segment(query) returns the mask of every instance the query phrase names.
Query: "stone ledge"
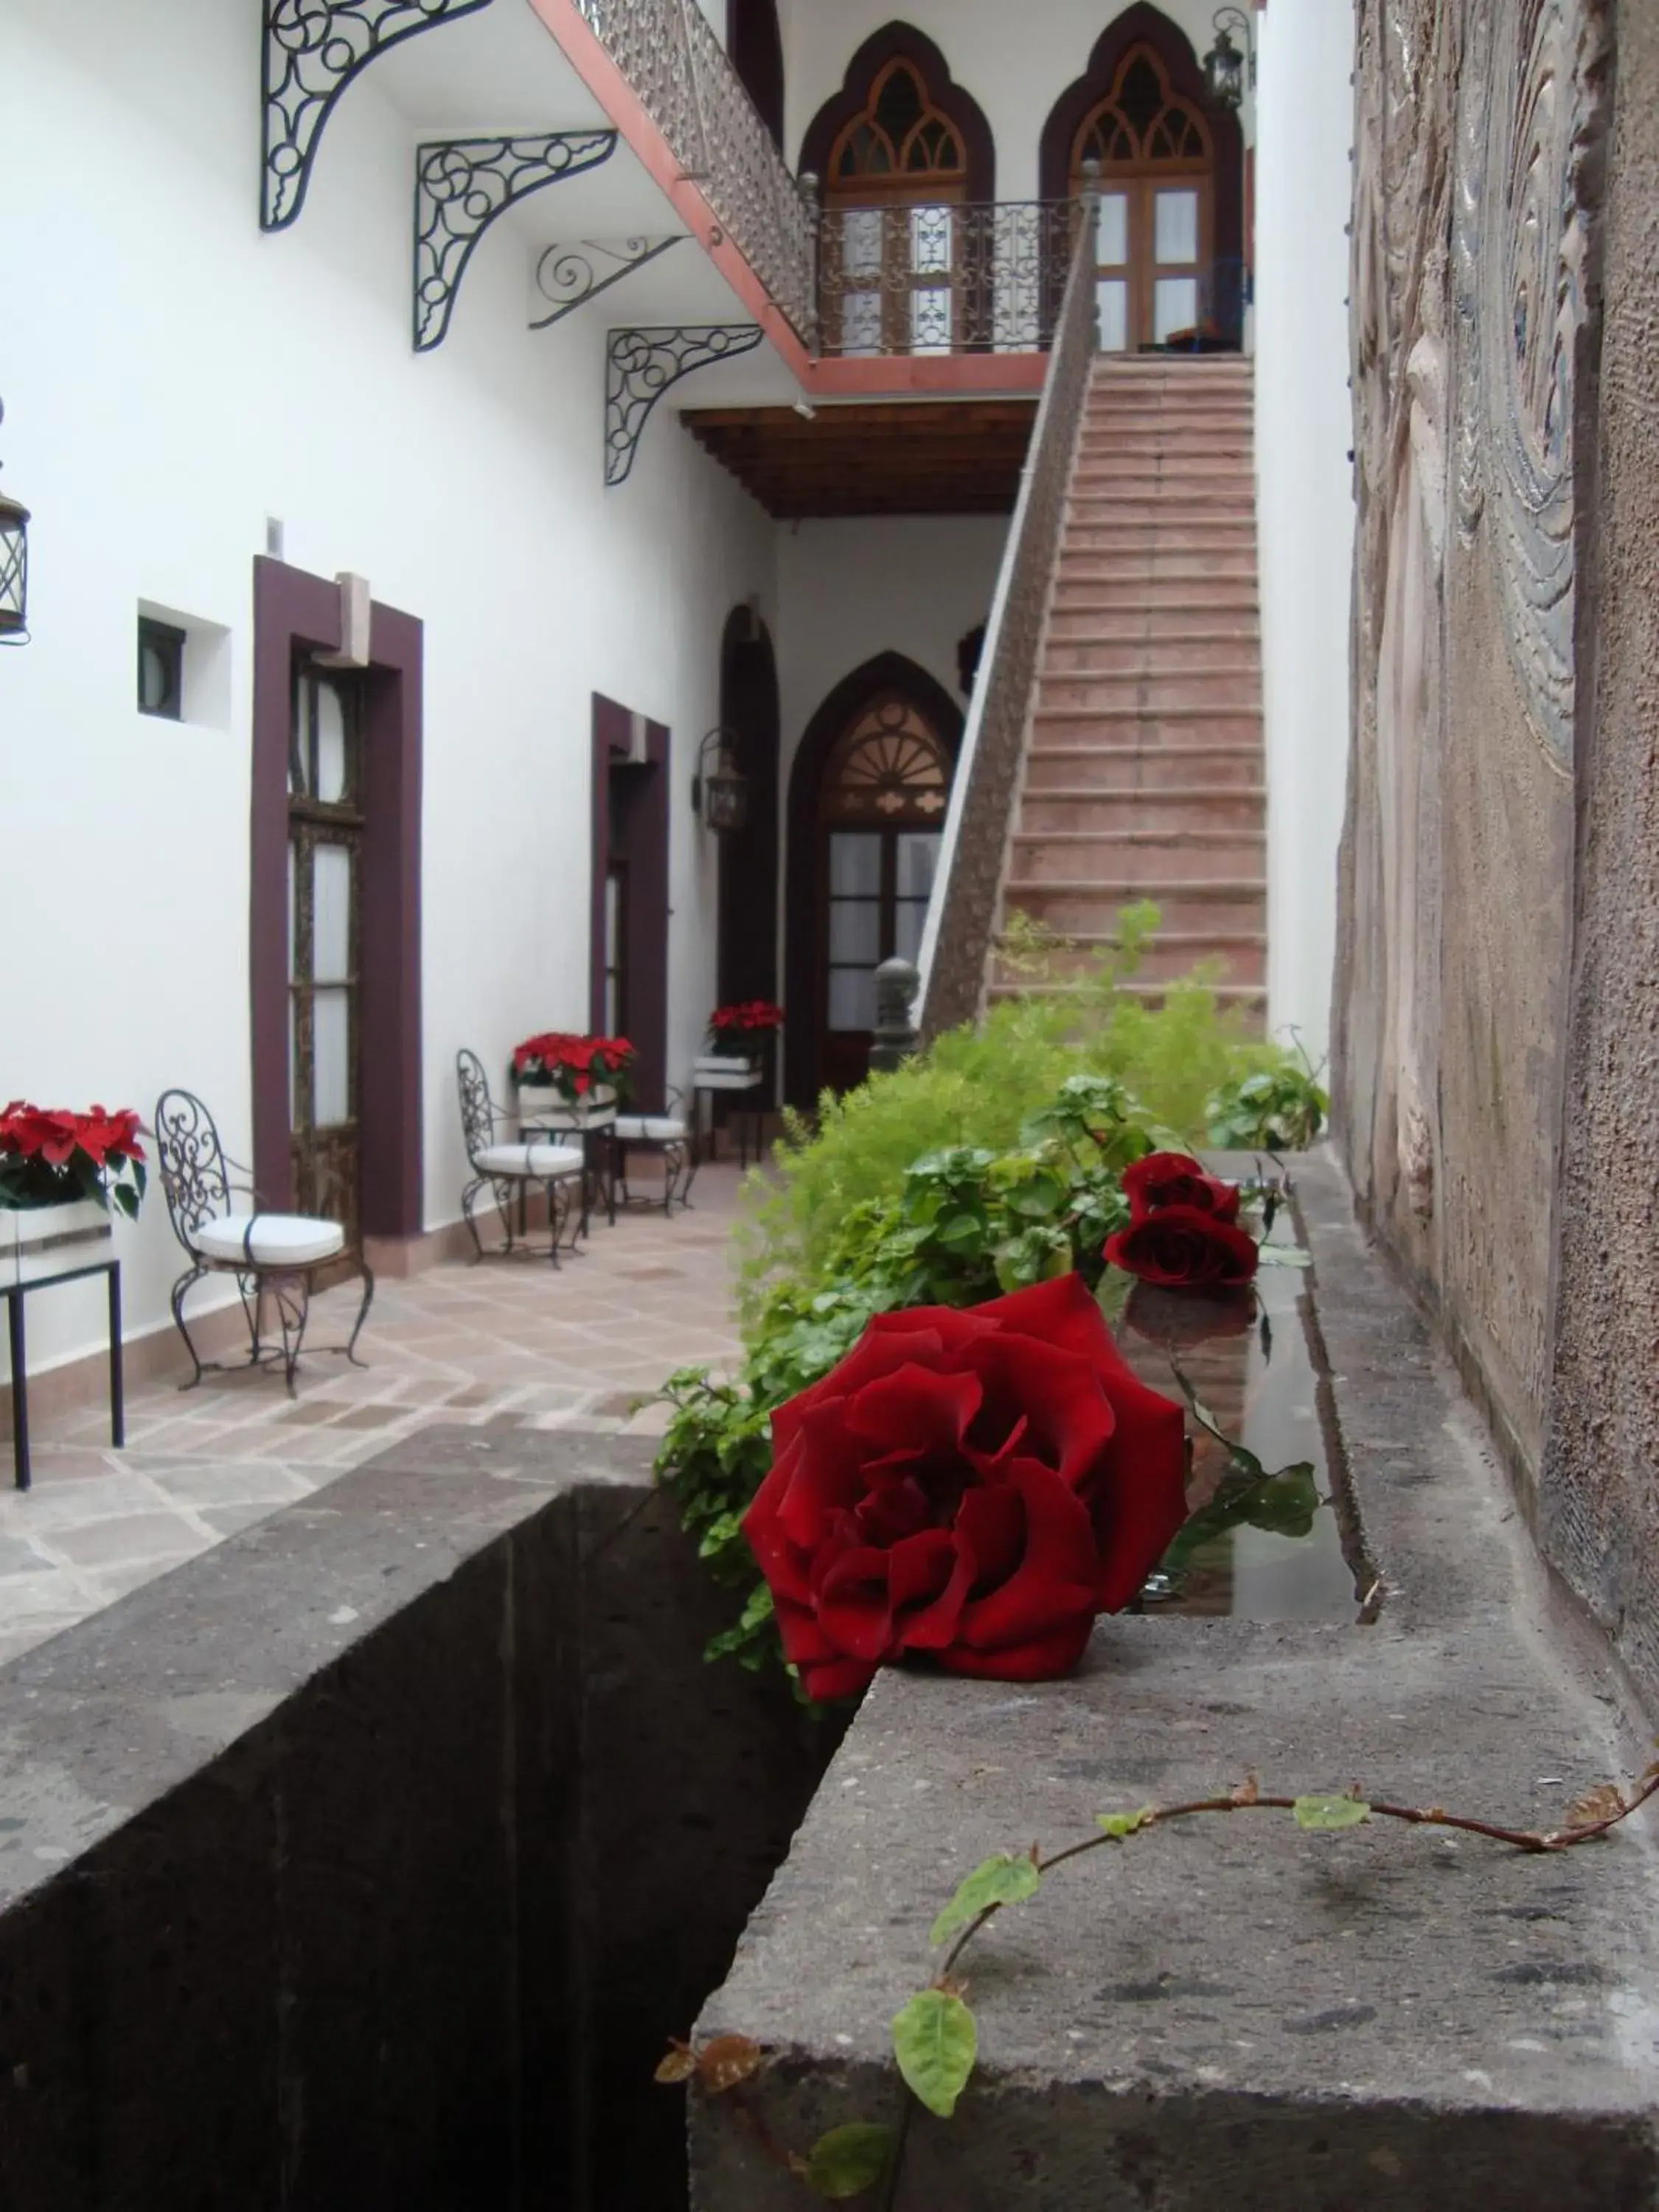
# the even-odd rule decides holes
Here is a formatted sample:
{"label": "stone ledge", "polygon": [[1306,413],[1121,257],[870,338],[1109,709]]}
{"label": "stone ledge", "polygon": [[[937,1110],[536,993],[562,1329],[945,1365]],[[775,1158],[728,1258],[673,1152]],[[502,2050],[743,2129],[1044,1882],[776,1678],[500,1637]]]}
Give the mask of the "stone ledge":
{"label": "stone ledge", "polygon": [[[1659,1870],[1646,1832],[1541,1862],[1480,1841],[1376,1823],[1349,1836],[1304,1836],[1284,1814],[1255,1813],[1170,1827],[1054,1875],[1036,1903],[1001,1918],[969,1954],[981,2068],[952,2122],[915,2114],[900,2204],[910,2212],[1131,2212],[1367,2206],[1367,2212],[1496,2212],[1648,2203],[1659,2181],[1653,2111],[1659,2086]],[[934,1969],[926,1931],[956,1881],[988,1852],[1086,1836],[1096,1811],[1213,1794],[1253,1769],[1269,1792],[1365,1786],[1399,1802],[1440,1802],[1516,1825],[1549,1825],[1587,1784],[1646,1764],[1611,1670],[1559,1620],[1478,1426],[1404,1297],[1353,1229],[1345,1186],[1326,1160],[1297,1169],[1340,1428],[1367,1546],[1390,1593],[1376,1626],[1351,1628],[1146,1618],[1103,1623],[1078,1678],[1030,1688],[887,1674],[867,1699],[699,2032],[750,2033],[776,2054],[755,2101],[782,2141],[800,2148],[831,2124],[897,2112],[886,2031],[892,2012]],[[720,2107],[693,2100],[693,2200],[708,2212],[787,2212],[799,2195]]]}

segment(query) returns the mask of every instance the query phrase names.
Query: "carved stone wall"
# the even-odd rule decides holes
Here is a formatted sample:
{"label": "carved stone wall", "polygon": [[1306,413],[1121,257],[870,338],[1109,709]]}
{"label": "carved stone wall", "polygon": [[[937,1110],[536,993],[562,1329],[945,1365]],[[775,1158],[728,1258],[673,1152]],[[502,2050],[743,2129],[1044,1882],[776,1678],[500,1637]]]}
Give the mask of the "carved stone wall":
{"label": "carved stone wall", "polygon": [[1358,522],[1354,623],[1354,735],[1342,883],[1334,1036],[1340,1133],[1362,1206],[1427,1295],[1523,1478],[1534,1477],[1542,1449],[1552,1362],[1552,1258],[1572,932],[1574,771],[1583,709],[1577,543],[1593,513],[1600,152],[1610,103],[1610,0],[1358,0],[1352,314]]}

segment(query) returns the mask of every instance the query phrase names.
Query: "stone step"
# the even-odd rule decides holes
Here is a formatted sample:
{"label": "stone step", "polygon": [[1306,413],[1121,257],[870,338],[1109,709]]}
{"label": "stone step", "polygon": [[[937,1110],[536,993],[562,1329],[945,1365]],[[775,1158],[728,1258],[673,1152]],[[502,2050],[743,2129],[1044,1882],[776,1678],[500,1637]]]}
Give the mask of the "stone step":
{"label": "stone step", "polygon": [[1254,551],[1257,543],[1255,515],[1250,508],[1208,513],[1200,502],[1182,500],[1158,511],[1147,503],[1146,512],[1137,512],[1129,504],[1114,505],[1098,514],[1093,510],[1069,513],[1065,522],[1061,551],[1103,547],[1203,549],[1208,544],[1230,551],[1242,548]]}
{"label": "stone step", "polygon": [[[1267,1003],[1265,982],[1228,979],[1208,985],[1215,1000],[1223,1006],[1265,1014]],[[1084,996],[1076,986],[1042,984],[993,979],[987,994],[993,1002],[1026,999],[1063,1001],[1068,995]],[[1121,994],[1154,1007],[1164,1004],[1175,977],[1162,982],[1136,977],[1115,986]]]}
{"label": "stone step", "polygon": [[1207,708],[1231,712],[1261,707],[1261,678],[1256,667],[1235,665],[1212,670],[1188,670],[1164,665],[1133,673],[1088,677],[1042,675],[1036,685],[1036,711],[1040,715],[1054,711],[1109,715],[1135,712],[1144,718],[1155,718],[1164,712]]}
{"label": "stone step", "polygon": [[1254,543],[1244,548],[1208,550],[1176,545],[1125,547],[1067,547],[1055,580],[1059,586],[1103,583],[1135,586],[1139,590],[1159,584],[1181,584],[1189,587],[1210,582],[1243,583],[1254,587],[1259,570]]}
{"label": "stone step", "polygon": [[1259,830],[1153,831],[1146,830],[1031,832],[1017,830],[1011,839],[1010,873],[1014,880],[1077,885],[1097,881],[1116,892],[1127,885],[1134,896],[1146,884],[1255,877],[1261,868],[1265,853],[1266,830]]}
{"label": "stone step", "polygon": [[1147,495],[1125,493],[1069,498],[1065,524],[1068,539],[1077,541],[1101,530],[1124,534],[1146,528],[1160,535],[1191,532],[1198,543],[1227,531],[1255,534],[1255,509],[1253,497],[1221,493],[1202,497],[1190,487],[1180,490]]}
{"label": "stone step", "polygon": [[1250,582],[1243,580],[1206,579],[1202,585],[1175,580],[1113,576],[1069,578],[1062,572],[1056,576],[1054,606],[1055,614],[1082,618],[1107,617],[1115,620],[1169,616],[1186,619],[1260,617],[1257,595]]}
{"label": "stone step", "polygon": [[1247,631],[1199,633],[1156,636],[1121,630],[1080,640],[1052,634],[1043,653],[1041,672],[1046,679],[1065,678],[1073,682],[1174,673],[1240,672],[1259,683],[1260,658],[1255,635]]}
{"label": "stone step", "polygon": [[1109,930],[1123,907],[1146,898],[1156,901],[1164,929],[1178,934],[1257,933],[1265,927],[1267,886],[1260,876],[1182,879],[1168,877],[1108,882],[1031,879],[1015,874],[1006,881],[1004,896],[1004,913],[1022,912],[1066,937]]}
{"label": "stone step", "polygon": [[1024,792],[1032,797],[1043,791],[1096,792],[1135,787],[1147,792],[1181,791],[1191,787],[1255,788],[1261,783],[1264,755],[1259,734],[1255,743],[1121,744],[1035,744],[1027,750]]}
{"label": "stone step", "polygon": [[1027,783],[1018,816],[1018,832],[1021,836],[1049,837],[1060,834],[1139,833],[1182,836],[1205,832],[1261,836],[1264,828],[1266,791],[1260,784],[1172,786],[1150,790],[1135,786],[1035,787]]}
{"label": "stone step", "polygon": [[1074,505],[1091,505],[1110,499],[1161,500],[1171,496],[1191,498],[1211,496],[1233,501],[1254,501],[1255,491],[1255,471],[1239,458],[1215,456],[1206,464],[1185,462],[1179,467],[1159,468],[1153,455],[1134,454],[1079,464],[1073,471],[1068,495]]}
{"label": "stone step", "polygon": [[1139,708],[1109,710],[1037,707],[1031,716],[1033,737],[1037,744],[1093,744],[1158,747],[1162,742],[1261,746],[1262,721],[1261,708],[1202,706],[1143,710]]}
{"label": "stone step", "polygon": [[[1267,938],[1261,930],[1231,932],[1204,931],[1174,933],[1161,929],[1143,944],[1134,981],[1162,984],[1188,975],[1200,963],[1219,965],[1231,983],[1260,988],[1266,981]],[[1051,951],[1042,981],[1064,983],[1070,975],[1086,974],[1106,954],[1116,950],[1121,941],[1115,930],[1070,936]],[[1019,975],[999,963],[995,971],[997,981],[1017,982]]]}

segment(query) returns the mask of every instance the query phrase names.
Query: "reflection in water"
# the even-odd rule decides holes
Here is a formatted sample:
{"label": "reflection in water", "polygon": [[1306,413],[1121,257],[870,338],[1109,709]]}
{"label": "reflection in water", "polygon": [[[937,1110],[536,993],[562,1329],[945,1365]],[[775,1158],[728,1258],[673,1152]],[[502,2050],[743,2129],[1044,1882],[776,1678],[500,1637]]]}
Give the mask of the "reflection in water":
{"label": "reflection in water", "polygon": [[[1333,1466],[1319,1413],[1319,1382],[1306,1321],[1307,1275],[1297,1267],[1263,1267],[1254,1290],[1210,1299],[1135,1284],[1115,1331],[1120,1347],[1136,1373],[1151,1386],[1179,1399],[1172,1367],[1178,1367],[1220,1430],[1256,1456],[1268,1474],[1301,1462],[1311,1464],[1319,1498],[1328,1501],[1342,1480],[1340,1467]],[[1226,1529],[1199,1546],[1174,1578],[1152,1577],[1143,1595],[1146,1608],[1182,1614],[1227,1615],[1257,1620],[1316,1620],[1352,1621],[1358,1610],[1353,1574],[1344,1556],[1337,1509],[1322,1503],[1307,1536],[1292,1536],[1246,1525]],[[1194,1445],[1187,1496],[1194,1510],[1208,1504],[1227,1468],[1227,1449],[1188,1419]],[[1280,1212],[1268,1243],[1292,1249],[1301,1241],[1300,1227],[1288,1207]]]}

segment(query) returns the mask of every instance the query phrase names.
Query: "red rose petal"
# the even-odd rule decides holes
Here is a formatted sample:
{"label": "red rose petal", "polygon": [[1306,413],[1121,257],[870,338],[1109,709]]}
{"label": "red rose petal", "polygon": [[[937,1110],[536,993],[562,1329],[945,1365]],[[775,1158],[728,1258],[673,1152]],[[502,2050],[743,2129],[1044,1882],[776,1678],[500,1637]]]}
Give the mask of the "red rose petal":
{"label": "red rose petal", "polygon": [[841,1652],[876,1663],[888,1656],[892,1640],[892,1610],[889,1585],[890,1553],[872,1547],[860,1547],[815,1567],[813,1578],[817,1620],[826,1637]]}
{"label": "red rose petal", "polygon": [[1031,1462],[1020,1462],[1010,1472],[1008,1486],[1018,1493],[1024,1507],[1024,1537],[1020,1558],[1000,1586],[964,1607],[959,1642],[973,1650],[998,1650],[1043,1636],[1081,1611],[1085,1618],[1093,1614],[1102,1571],[1090,1511],[1056,1474]]}
{"label": "red rose petal", "polygon": [[1023,1643],[988,1652],[977,1651],[959,1644],[939,1656],[939,1664],[948,1672],[964,1677],[1016,1681],[1055,1680],[1073,1670],[1086,1649],[1092,1629],[1092,1619],[1086,1612]]}

